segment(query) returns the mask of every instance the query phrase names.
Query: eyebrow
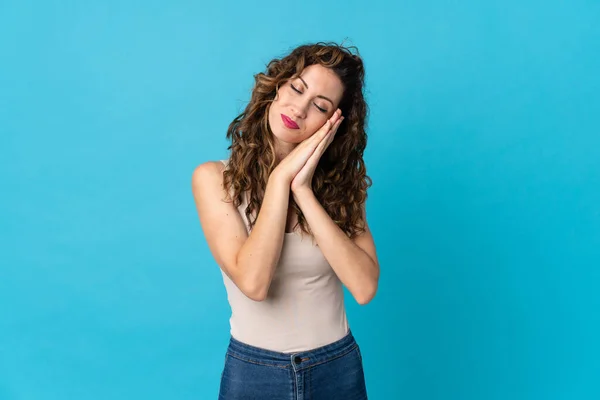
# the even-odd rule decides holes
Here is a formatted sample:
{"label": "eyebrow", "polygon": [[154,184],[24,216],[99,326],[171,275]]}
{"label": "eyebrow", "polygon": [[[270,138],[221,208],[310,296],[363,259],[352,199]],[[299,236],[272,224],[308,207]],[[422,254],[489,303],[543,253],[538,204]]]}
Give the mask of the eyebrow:
{"label": "eyebrow", "polygon": [[[316,97],[324,99],[328,101],[333,105],[334,104],[332,100],[325,96],[321,95],[317,95]],[[298,77],[303,83],[307,89],[309,88],[305,81],[304,80],[301,76],[298,76]]]}

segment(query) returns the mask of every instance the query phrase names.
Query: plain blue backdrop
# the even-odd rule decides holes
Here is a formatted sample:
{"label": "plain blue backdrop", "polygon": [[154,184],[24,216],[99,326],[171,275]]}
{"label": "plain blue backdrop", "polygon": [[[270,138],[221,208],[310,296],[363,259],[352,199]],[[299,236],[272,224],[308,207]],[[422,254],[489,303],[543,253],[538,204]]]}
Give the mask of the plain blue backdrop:
{"label": "plain blue backdrop", "polygon": [[329,40],[357,46],[365,60],[370,113],[366,162],[372,181],[367,208],[381,263],[381,281],[376,299],[362,308],[345,292],[350,324],[363,349],[370,399],[474,400],[479,399],[599,399],[600,390],[600,4],[596,1],[376,1],[300,2],[108,1],[99,2],[3,0],[0,5],[0,400],[125,399],[215,399],[227,341],[229,310],[220,273],[205,242],[192,199],[190,181],[193,168],[204,161],[227,158],[226,127],[248,101],[254,75],[270,61],[302,43]]}

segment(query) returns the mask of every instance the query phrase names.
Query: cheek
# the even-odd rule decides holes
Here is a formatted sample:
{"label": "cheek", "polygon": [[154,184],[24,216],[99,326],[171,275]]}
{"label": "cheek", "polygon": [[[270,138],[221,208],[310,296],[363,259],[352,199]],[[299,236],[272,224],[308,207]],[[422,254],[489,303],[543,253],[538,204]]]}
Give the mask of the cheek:
{"label": "cheek", "polygon": [[270,104],[269,109],[269,115],[272,116],[276,115],[281,108],[282,103],[281,94],[278,94],[273,100]]}
{"label": "cheek", "polygon": [[284,103],[288,101],[289,97],[288,93],[285,92],[287,91],[283,89],[285,88],[280,88],[274,99],[273,103],[279,104]]}
{"label": "cheek", "polygon": [[307,127],[306,132],[311,136],[316,133],[316,132],[319,128],[320,127],[316,124],[310,124],[312,125],[307,125]]}
{"label": "cheek", "polygon": [[328,119],[326,116],[320,117],[320,116],[316,118],[307,123],[306,128],[307,133],[311,135],[315,133],[325,124]]}

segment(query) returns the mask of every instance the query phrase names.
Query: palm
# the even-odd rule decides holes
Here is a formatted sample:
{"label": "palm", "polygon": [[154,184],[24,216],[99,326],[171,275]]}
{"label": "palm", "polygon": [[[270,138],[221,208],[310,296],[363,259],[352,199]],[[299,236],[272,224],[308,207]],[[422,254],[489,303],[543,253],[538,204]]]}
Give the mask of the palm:
{"label": "palm", "polygon": [[314,174],[314,168],[309,165],[313,156],[307,162],[303,168],[298,172],[294,178],[291,183],[291,190],[296,191],[302,188],[312,188],[312,178]]}
{"label": "palm", "polygon": [[341,111],[338,109],[332,118],[335,120],[334,124],[331,128],[327,129],[327,134],[322,139],[304,165],[293,178],[291,184],[291,189],[293,192],[306,189],[312,190],[312,181],[315,169],[321,157],[333,140],[336,132],[344,117],[341,117]]}

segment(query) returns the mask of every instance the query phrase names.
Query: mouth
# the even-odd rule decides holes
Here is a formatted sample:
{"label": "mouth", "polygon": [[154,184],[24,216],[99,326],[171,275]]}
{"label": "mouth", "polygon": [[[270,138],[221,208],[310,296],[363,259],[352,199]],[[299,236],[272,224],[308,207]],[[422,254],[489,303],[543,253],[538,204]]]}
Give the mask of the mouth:
{"label": "mouth", "polygon": [[281,117],[284,124],[287,128],[292,129],[299,129],[299,126],[290,118],[286,115],[285,114],[281,114]]}

